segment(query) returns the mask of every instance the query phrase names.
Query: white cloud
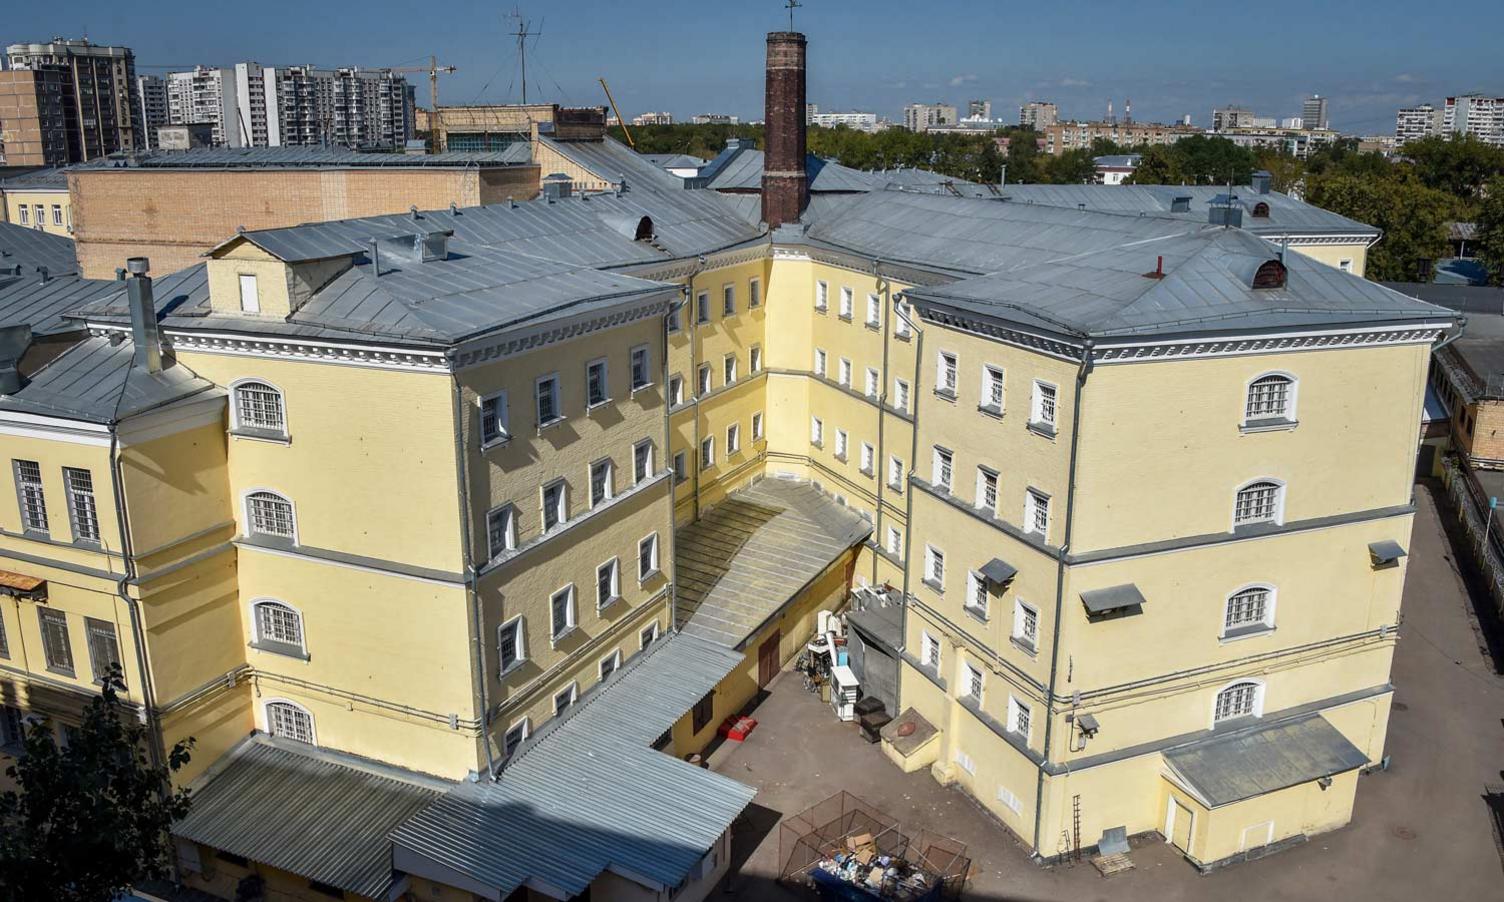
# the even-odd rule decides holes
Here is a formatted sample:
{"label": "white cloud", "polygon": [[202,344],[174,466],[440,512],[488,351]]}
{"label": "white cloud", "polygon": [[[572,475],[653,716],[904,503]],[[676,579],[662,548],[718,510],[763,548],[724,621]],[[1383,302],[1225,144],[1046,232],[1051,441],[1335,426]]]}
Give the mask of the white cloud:
{"label": "white cloud", "polygon": [[1078,79],[1070,77],[1062,78],[1059,84],[1062,87],[1090,87],[1090,82],[1083,79]]}
{"label": "white cloud", "polygon": [[950,79],[949,84],[952,87],[959,87],[966,84],[973,83],[978,81],[978,76],[974,74],[958,75]]}
{"label": "white cloud", "polygon": [[1405,83],[1413,83],[1420,80],[1415,75],[1408,73],[1401,73],[1394,77],[1394,82]]}

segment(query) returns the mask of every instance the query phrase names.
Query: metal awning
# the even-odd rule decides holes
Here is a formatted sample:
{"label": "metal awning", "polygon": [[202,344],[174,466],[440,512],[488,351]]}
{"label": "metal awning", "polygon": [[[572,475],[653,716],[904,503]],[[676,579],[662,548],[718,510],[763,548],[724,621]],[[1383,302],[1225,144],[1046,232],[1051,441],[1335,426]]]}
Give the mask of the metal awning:
{"label": "metal awning", "polygon": [[1004,585],[1018,573],[1017,568],[998,558],[994,558],[980,568],[979,572],[991,583],[998,586]]}
{"label": "metal awning", "polygon": [[1145,598],[1133,583],[1082,592],[1081,598],[1088,612],[1093,615],[1113,612],[1142,606],[1145,602]]}
{"label": "metal awning", "polygon": [[1397,562],[1399,558],[1406,556],[1406,551],[1394,540],[1383,540],[1377,542],[1369,543],[1368,548],[1372,563],[1375,567],[1379,567],[1393,564]]}
{"label": "metal awning", "polygon": [[4,595],[43,601],[47,596],[47,582],[43,579],[9,571],[0,570],[0,595]]}
{"label": "metal awning", "polygon": [[1317,712],[1290,720],[1238,730],[1225,735],[1216,735],[1164,753],[1166,762],[1179,780],[1210,809],[1357,769],[1368,764],[1367,756]]}

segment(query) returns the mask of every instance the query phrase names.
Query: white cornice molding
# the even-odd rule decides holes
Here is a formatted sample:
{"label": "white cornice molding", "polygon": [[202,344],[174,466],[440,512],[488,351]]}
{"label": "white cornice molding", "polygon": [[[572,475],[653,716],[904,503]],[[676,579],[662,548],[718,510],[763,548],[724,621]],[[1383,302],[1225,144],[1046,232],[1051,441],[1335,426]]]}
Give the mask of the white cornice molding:
{"label": "white cornice molding", "polygon": [[937,309],[921,300],[913,302],[924,321],[955,331],[965,332],[1071,362],[1079,362],[1083,351],[1080,345],[1011,328],[974,317],[969,317],[954,311]]}
{"label": "white cornice molding", "polygon": [[12,437],[33,438],[97,447],[107,447],[111,444],[109,425],[72,419],[15,412],[2,412],[0,416],[0,435]]}
{"label": "white cornice molding", "polygon": [[619,270],[642,278],[670,281],[687,278],[697,272],[728,267],[769,258],[769,245],[763,242],[751,245],[725,250],[706,255],[703,264],[696,258],[685,258],[659,263],[635,264],[619,268]]}
{"label": "white cornice molding", "polygon": [[1126,363],[1168,359],[1204,358],[1406,344],[1431,344],[1446,330],[1446,324],[1421,323],[1265,334],[1261,335],[1214,337],[1097,345],[1093,361],[1099,364]]}
{"label": "white cornice molding", "polygon": [[[162,335],[165,344],[170,350],[232,356],[271,357],[369,368],[449,372],[449,361],[443,351],[408,348],[358,345],[295,339],[164,329]],[[105,336],[114,333],[130,334],[130,327],[95,322],[87,324],[92,336]]]}
{"label": "white cornice molding", "polygon": [[666,290],[646,300],[638,296],[613,308],[553,321],[527,329],[464,342],[456,347],[453,354],[454,368],[459,369],[496,362],[560,342],[610,328],[614,328],[653,317],[662,317],[668,312],[671,300],[678,290]]}

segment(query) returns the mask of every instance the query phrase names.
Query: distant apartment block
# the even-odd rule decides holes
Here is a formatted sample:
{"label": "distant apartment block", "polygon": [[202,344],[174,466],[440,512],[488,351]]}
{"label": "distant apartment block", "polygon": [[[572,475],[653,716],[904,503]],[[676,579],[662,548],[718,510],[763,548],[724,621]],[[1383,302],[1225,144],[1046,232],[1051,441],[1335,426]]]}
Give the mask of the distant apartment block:
{"label": "distant apartment block", "polygon": [[705,113],[692,116],[691,123],[699,125],[709,124],[718,125],[732,125],[739,124],[739,117],[733,115],[714,113]]}
{"label": "distant apartment block", "polygon": [[1189,136],[1203,133],[1201,129],[1180,125],[1167,125],[1155,123],[1119,123],[1102,121],[1084,122],[1075,121],[1056,124],[1044,129],[1046,152],[1057,156],[1071,150],[1089,150],[1096,139],[1105,139],[1122,146],[1155,145],[1169,145]]}
{"label": "distant apartment block", "polygon": [[[1227,106],[1214,109],[1212,113],[1212,131],[1219,132],[1234,128],[1267,127],[1256,122],[1256,117],[1253,111],[1235,106]],[[1272,125],[1273,121],[1269,120],[1267,125]]]}
{"label": "distant apartment block", "polygon": [[1446,98],[1443,114],[1443,127],[1446,132],[1456,134],[1471,134],[1483,141],[1496,146],[1504,145],[1504,97],[1493,97],[1476,94],[1470,94]]}
{"label": "distant apartment block", "polygon": [[66,72],[57,66],[39,69],[0,71],[0,166],[58,166],[70,163],[68,133],[69,119],[65,110]]}
{"label": "distant apartment block", "polygon": [[1442,112],[1428,103],[1398,110],[1395,131],[1395,141],[1400,144],[1438,134],[1442,125]]}
{"label": "distant apartment block", "polygon": [[967,118],[988,120],[992,119],[992,101],[984,99],[976,99],[968,101],[967,110]]}
{"label": "distant apartment block", "polygon": [[663,111],[661,112],[649,112],[633,117],[631,124],[635,126],[673,125],[673,117],[669,112]]}
{"label": "distant apartment block", "polygon": [[1303,102],[1301,120],[1303,127],[1314,129],[1325,129],[1329,128],[1328,113],[1328,99],[1318,94],[1314,94]]}
{"label": "distant apartment block", "polygon": [[237,117],[236,103],[235,69],[200,67],[191,71],[170,73],[166,80],[168,122],[174,125],[206,124],[212,127],[212,141],[215,146],[245,146],[239,139],[241,131],[233,126]]}
{"label": "distant apartment block", "polygon": [[143,75],[136,78],[138,108],[137,113],[142,129],[142,149],[155,149],[158,129],[170,123],[166,80],[157,76]]}
{"label": "distant apartment block", "polygon": [[1306,127],[1304,117],[1287,117],[1279,120],[1279,127],[1286,129],[1300,129]]}
{"label": "distant apartment block", "polygon": [[1019,125],[1042,131],[1056,124],[1059,120],[1057,104],[1050,102],[1042,102],[1037,101],[1026,103],[1019,108]]}
{"label": "distant apartment block", "polygon": [[873,132],[877,130],[878,117],[875,112],[845,112],[814,113],[808,117],[808,124],[819,127],[832,128],[843,126],[856,130],[867,132]]}
{"label": "distant apartment block", "polygon": [[1259,125],[1260,126],[1225,129],[1217,134],[1241,147],[1256,149],[1265,148],[1274,149],[1303,160],[1315,149],[1333,142],[1340,136],[1332,130],[1301,128],[1283,129]]}
{"label": "distant apartment block", "polygon": [[924,132],[935,126],[955,125],[959,119],[957,108],[953,105],[941,103],[910,103],[904,109],[904,117],[905,127],[911,131]]}
{"label": "distant apartment block", "polygon": [[[47,43],[19,43],[6,47],[8,69],[52,72],[62,74],[61,91],[68,162],[79,162],[119,151],[130,151],[140,147],[142,139],[141,125],[137,120],[136,82],[134,56],[130,48],[92,44],[86,40],[54,39]],[[5,128],[20,128],[24,131],[53,130],[53,123],[39,120],[32,124]],[[50,87],[54,79],[45,77],[40,80]]]}

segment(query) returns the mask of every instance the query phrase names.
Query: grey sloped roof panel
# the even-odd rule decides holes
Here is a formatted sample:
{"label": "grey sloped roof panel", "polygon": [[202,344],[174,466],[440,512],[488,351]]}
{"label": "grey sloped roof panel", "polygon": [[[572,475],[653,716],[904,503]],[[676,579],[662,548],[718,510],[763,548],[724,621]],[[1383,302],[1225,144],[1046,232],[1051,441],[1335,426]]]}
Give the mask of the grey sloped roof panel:
{"label": "grey sloped roof panel", "polygon": [[669,888],[678,885],[756,794],[750,787],[653,750],[650,743],[742,662],[742,655],[710,642],[679,634],[650,647],[528,740],[494,782],[459,785],[391,831],[391,838],[410,873],[421,873],[425,861],[495,888],[502,898],[526,882],[542,883],[571,895],[582,892],[607,868],[642,876]]}
{"label": "grey sloped roof panel", "polygon": [[169,355],[164,355],[162,370],[153,374],[133,364],[135,345],[127,340],[114,345],[108,338],[94,337],[80,342],[42,368],[17,393],[0,396],[0,409],[109,424],[191,397],[207,393],[223,394],[220,390]]}
{"label": "grey sloped roof panel", "polygon": [[61,190],[65,192],[68,188],[66,167],[51,167],[0,179],[0,191],[15,189],[24,190]]}
{"label": "grey sloped roof panel", "polygon": [[22,276],[29,278],[36,274],[36,267],[46,267],[51,277],[79,272],[74,239],[7,222],[0,222],[0,280],[14,277],[4,273],[7,268],[13,270],[19,263],[23,268]]}
{"label": "grey sloped roof panel", "polygon": [[1018,572],[1017,568],[998,558],[993,558],[979,570],[988,581],[998,585],[1002,585],[1015,576]]}
{"label": "grey sloped roof panel", "polygon": [[[1172,216],[1189,221],[1206,222],[1209,206],[1228,194],[1226,186],[1107,185],[1065,185],[1013,184],[1002,190],[1011,203],[1036,204],[1075,209],[1083,205],[1089,211],[1132,213]],[[1254,233],[1282,234],[1286,232],[1309,234],[1379,235],[1376,228],[1304,202],[1283,193],[1258,194],[1250,187],[1243,186],[1233,189],[1237,204],[1244,208],[1243,228]],[[1189,209],[1183,212],[1171,211],[1174,197],[1190,197]],[[1250,216],[1254,207],[1261,202],[1269,206],[1268,218]]]}
{"label": "grey sloped roof panel", "polygon": [[112,296],[120,290],[120,283],[112,280],[85,279],[75,274],[52,278],[43,283],[38,275],[29,272],[18,277],[0,275],[0,326],[30,324],[34,335],[42,336],[77,331],[82,325],[66,317],[70,314],[95,302]]}
{"label": "grey sloped roof panel", "polygon": [[[810,192],[863,192],[872,190],[883,183],[872,173],[855,169],[809,154],[805,160]],[[761,191],[765,152],[746,148],[739,153],[714,175],[705,187],[715,191]]]}
{"label": "grey sloped roof panel", "polygon": [[363,896],[383,900],[394,882],[389,831],[441,795],[448,783],[391,768],[357,766],[356,761],[283,740],[257,736],[230,753],[201,788],[195,790],[190,814],[172,828],[176,836],[237,855]]}
{"label": "grey sloped roof panel", "polygon": [[684,633],[738,648],[805,586],[871,532],[872,524],[808,484],[767,478],[731,494],[694,523],[677,531],[675,553],[679,627]]}
{"label": "grey sloped roof panel", "polygon": [[1368,763],[1367,756],[1317,712],[1289,720],[1256,726],[1210,737],[1163,753],[1168,765],[1210,807],[1222,806],[1363,767]]}
{"label": "grey sloped roof panel", "polygon": [[1089,613],[1096,614],[1142,606],[1145,602],[1145,598],[1136,586],[1130,583],[1097,590],[1083,591],[1080,596]]}

